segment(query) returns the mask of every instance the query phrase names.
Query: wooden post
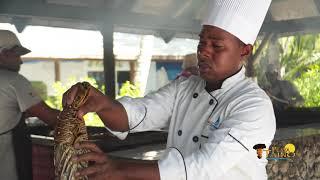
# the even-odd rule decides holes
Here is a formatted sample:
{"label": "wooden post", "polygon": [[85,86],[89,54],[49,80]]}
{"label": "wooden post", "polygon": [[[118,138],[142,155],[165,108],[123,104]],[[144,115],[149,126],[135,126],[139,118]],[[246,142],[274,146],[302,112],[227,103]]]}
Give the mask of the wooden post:
{"label": "wooden post", "polygon": [[112,98],[114,98],[116,97],[115,86],[115,58],[113,52],[113,24],[105,24],[102,29],[101,33],[103,37],[104,56],[103,60],[104,64],[104,71],[105,89],[105,94]]}
{"label": "wooden post", "polygon": [[129,61],[130,65],[130,83],[134,83],[134,80],[136,68],[136,61]]}
{"label": "wooden post", "polygon": [[255,77],[254,66],[259,63],[259,58],[262,51],[266,46],[269,41],[273,36],[275,34],[271,33],[269,33],[265,35],[261,43],[255,53],[250,55],[250,56],[247,61],[246,74],[249,77]]}
{"label": "wooden post", "polygon": [[54,61],[55,77],[55,82],[60,81],[61,80],[61,76],[60,71],[61,73],[60,68],[60,60],[56,59]]}

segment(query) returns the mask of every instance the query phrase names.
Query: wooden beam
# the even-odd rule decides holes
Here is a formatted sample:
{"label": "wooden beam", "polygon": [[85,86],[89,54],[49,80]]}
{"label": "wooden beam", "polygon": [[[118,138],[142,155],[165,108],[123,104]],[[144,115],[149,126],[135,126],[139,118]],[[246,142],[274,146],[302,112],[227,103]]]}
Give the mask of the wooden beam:
{"label": "wooden beam", "polygon": [[201,26],[201,22],[197,20],[192,20],[184,18],[178,18],[176,19],[170,18],[163,16],[147,15],[135,13],[130,13],[116,12],[110,16],[105,18],[104,22],[109,22],[112,18],[115,24],[115,25],[123,27],[143,29],[148,29],[156,31],[161,30],[169,30],[181,33],[190,33],[194,34],[194,33],[198,34],[200,32]]}
{"label": "wooden beam", "polygon": [[314,0],[314,3],[318,11],[319,13],[320,11],[320,1],[318,0]]}
{"label": "wooden beam", "polygon": [[55,60],[54,63],[55,81],[56,82],[61,80],[61,72],[60,61],[59,60]]}
{"label": "wooden beam", "polygon": [[163,15],[168,17],[169,18],[174,17],[172,18],[176,18],[180,16],[183,12],[190,4],[190,0],[186,1],[187,0],[175,0],[171,1],[169,6],[162,11],[161,14],[163,14]]}
{"label": "wooden beam", "polygon": [[196,32],[197,34],[200,30],[201,22],[196,20],[191,20],[186,18],[180,19],[169,18],[166,16],[146,15],[132,12],[128,11],[129,6],[125,6],[124,9],[109,9],[106,7],[96,9],[92,8],[77,7],[67,6],[52,4],[47,4],[40,0],[19,1],[17,0],[2,0],[0,3],[0,14],[13,17],[17,16],[28,17],[38,17],[56,19],[61,19],[92,23],[95,24],[108,24],[112,21],[117,26],[156,30],[165,29],[174,31],[178,32],[191,33]]}
{"label": "wooden beam", "polygon": [[277,34],[291,35],[295,34],[304,33],[316,33],[320,32],[320,17],[307,17],[309,18],[297,19],[289,20],[277,21],[267,22],[263,24],[261,32],[271,32]]}
{"label": "wooden beam", "polygon": [[16,29],[19,33],[22,33],[28,23],[29,20],[30,22],[30,18],[18,17],[14,17],[13,19],[12,17],[11,23],[14,24],[14,25]]}
{"label": "wooden beam", "polygon": [[118,10],[126,12],[130,12],[133,7],[137,2],[139,0],[116,0],[115,2],[114,0],[115,8]]}
{"label": "wooden beam", "polygon": [[275,115],[277,120],[277,128],[281,128],[292,127],[300,125],[316,124],[319,123],[320,111],[320,110],[317,106],[316,108],[291,108],[281,111],[275,111]]}
{"label": "wooden beam", "polygon": [[[120,5],[131,1],[127,0],[123,0],[117,8],[109,7],[89,8],[83,7],[67,6],[52,4],[47,4],[42,0],[0,0],[0,15],[3,15],[11,17],[19,16],[26,17],[38,17],[50,19],[59,19],[68,21],[83,22],[90,24],[108,24],[112,21],[115,26],[140,29],[148,29],[156,31],[161,30],[168,30],[183,33],[195,34],[199,33],[201,26],[201,21],[183,17],[173,18],[163,14],[159,16],[132,12],[128,9],[132,8],[133,3],[131,3],[127,6]],[[292,35],[293,34],[307,32],[320,32],[320,17],[308,17],[308,18],[279,21],[270,21],[270,17],[262,26],[261,33],[268,32],[272,32],[276,34]],[[73,26],[77,26],[76,22]],[[36,25],[35,23],[30,25]]]}
{"label": "wooden beam", "polygon": [[110,25],[105,25],[101,32],[103,37],[104,57],[104,61],[103,59],[104,65],[104,70],[105,88],[105,94],[109,96],[110,97],[115,99],[116,95],[115,88],[115,59],[113,51],[113,24],[108,24]]}
{"label": "wooden beam", "polygon": [[133,83],[134,81],[135,74],[136,70],[136,61],[129,61],[130,69],[130,83]]}
{"label": "wooden beam", "polygon": [[251,55],[248,59],[248,61],[246,69],[246,75],[249,77],[253,77],[255,76],[254,67],[256,65],[259,63],[260,56],[262,51],[266,46],[269,41],[273,36],[275,34],[271,33],[267,33],[262,40],[261,43],[253,55],[252,53]]}
{"label": "wooden beam", "polygon": [[261,43],[252,57],[252,61],[253,65],[257,65],[259,62],[260,58],[259,58],[263,49],[265,48],[267,44],[274,35],[273,33],[268,33],[268,35],[267,33],[263,39],[262,39]]}
{"label": "wooden beam", "polygon": [[94,11],[84,7],[79,7],[67,6],[51,4],[47,4],[43,1],[39,0],[25,0],[21,1],[17,0],[1,0],[0,5],[0,14],[6,14],[15,16],[26,16],[28,17],[33,16],[40,17],[59,18],[66,19],[70,19],[91,20],[89,21],[97,20],[99,16],[102,17],[102,11]]}

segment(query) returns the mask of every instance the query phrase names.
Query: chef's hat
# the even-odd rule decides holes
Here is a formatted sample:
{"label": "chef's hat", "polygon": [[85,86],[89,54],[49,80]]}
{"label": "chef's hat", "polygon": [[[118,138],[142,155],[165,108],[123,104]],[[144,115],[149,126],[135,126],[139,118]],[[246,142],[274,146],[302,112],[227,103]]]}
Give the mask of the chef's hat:
{"label": "chef's hat", "polygon": [[232,34],[237,37],[246,44],[251,44],[253,45],[259,32],[271,2],[271,0],[209,0],[208,9],[204,17],[202,25],[209,25],[218,27]]}

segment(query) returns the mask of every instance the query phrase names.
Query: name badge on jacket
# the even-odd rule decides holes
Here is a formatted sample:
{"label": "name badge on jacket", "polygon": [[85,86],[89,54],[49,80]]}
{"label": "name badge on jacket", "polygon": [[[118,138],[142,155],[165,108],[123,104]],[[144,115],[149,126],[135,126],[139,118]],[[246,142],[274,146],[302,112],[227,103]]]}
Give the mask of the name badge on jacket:
{"label": "name badge on jacket", "polygon": [[215,121],[214,121],[210,124],[211,130],[218,129],[220,127],[221,121],[219,116],[218,119]]}

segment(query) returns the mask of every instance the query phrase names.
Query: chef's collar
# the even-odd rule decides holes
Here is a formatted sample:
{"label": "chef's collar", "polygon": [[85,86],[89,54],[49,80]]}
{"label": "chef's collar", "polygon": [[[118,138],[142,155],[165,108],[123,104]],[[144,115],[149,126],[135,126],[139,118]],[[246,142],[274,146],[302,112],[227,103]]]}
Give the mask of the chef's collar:
{"label": "chef's collar", "polygon": [[[222,84],[221,88],[214,90],[208,93],[219,92],[223,89],[225,89],[231,85],[232,85],[244,79],[245,79],[245,68],[243,65],[240,70],[238,72],[231,76],[225,79]],[[204,84],[203,82],[203,90],[207,91],[205,89],[206,85],[206,81],[204,80],[203,79]]]}
{"label": "chef's collar", "polygon": [[224,80],[222,84],[221,89],[223,89],[229,86],[242,80],[245,79],[245,68],[243,65],[240,70],[241,71],[239,71],[235,74],[231,76]]}

